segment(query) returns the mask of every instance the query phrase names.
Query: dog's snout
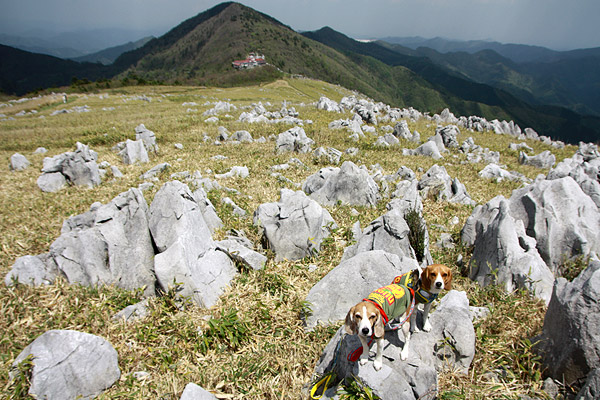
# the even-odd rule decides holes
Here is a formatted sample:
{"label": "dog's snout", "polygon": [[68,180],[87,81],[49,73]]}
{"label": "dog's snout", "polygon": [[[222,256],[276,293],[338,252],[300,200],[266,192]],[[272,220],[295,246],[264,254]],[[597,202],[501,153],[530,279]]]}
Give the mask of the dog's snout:
{"label": "dog's snout", "polygon": [[437,288],[441,288],[442,286],[442,282],[436,282],[435,285]]}
{"label": "dog's snout", "polygon": [[371,330],[367,327],[363,327],[361,333],[362,331],[362,334],[366,336],[369,335],[370,331]]}

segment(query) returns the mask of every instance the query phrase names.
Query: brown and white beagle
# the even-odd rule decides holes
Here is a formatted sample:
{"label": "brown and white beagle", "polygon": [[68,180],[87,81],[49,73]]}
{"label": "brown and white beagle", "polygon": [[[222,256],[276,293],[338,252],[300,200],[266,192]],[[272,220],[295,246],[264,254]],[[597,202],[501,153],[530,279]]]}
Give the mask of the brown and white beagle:
{"label": "brown and white beagle", "polygon": [[[420,282],[419,287],[416,291],[416,299],[418,303],[424,303],[423,316],[423,331],[428,332],[432,329],[431,325],[428,319],[429,313],[433,302],[443,290],[451,290],[452,286],[452,272],[450,268],[442,264],[433,264],[426,267],[420,274]],[[413,320],[411,325],[414,331],[419,331],[418,327],[416,323],[416,312],[411,317]]]}
{"label": "brown and white beagle", "polygon": [[376,355],[374,361],[374,369],[379,371],[382,367],[382,359],[383,341],[385,332],[384,328],[388,321],[402,318],[404,322],[401,327],[404,335],[404,344],[400,353],[400,359],[405,360],[408,355],[408,346],[411,334],[409,316],[414,305],[412,301],[411,290],[403,285],[393,283],[375,290],[366,298],[351,308],[346,316],[345,325],[346,332],[350,334],[357,334],[362,346],[362,353],[359,360],[360,365],[364,365],[368,361],[369,351],[369,338],[373,337],[377,344]]}

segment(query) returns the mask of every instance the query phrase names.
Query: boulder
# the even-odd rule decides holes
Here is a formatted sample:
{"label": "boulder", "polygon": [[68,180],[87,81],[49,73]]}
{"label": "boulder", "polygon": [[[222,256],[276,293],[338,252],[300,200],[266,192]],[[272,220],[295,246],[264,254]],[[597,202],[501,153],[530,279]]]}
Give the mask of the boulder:
{"label": "boulder", "polygon": [[402,120],[396,124],[393,131],[393,136],[397,137],[398,138],[408,140],[412,140],[413,135],[411,133],[407,123],[405,120]]}
{"label": "boulder", "polygon": [[583,386],[575,398],[575,400],[595,400],[600,392],[600,368],[596,368],[589,373]]}
{"label": "boulder", "polygon": [[[23,361],[29,356],[33,356],[30,383],[29,394],[39,399],[90,399],[99,395],[105,390],[109,388],[119,379],[121,374],[118,364],[118,354],[108,341],[102,338],[91,334],[68,330],[50,330],[41,335],[25,348],[14,361],[13,368]],[[16,378],[16,373],[12,371],[12,378]]]}
{"label": "boulder", "polygon": [[137,189],[131,189],[114,198],[111,202],[65,221],[61,235],[50,247],[50,258],[69,282],[89,286],[95,286],[99,284],[112,285],[131,290],[142,288],[148,296],[155,293],[155,282],[153,264],[154,251],[149,231],[147,218],[148,206],[141,192]]}
{"label": "boulder", "polygon": [[500,195],[483,206],[478,206],[465,224],[463,242],[470,244],[467,240],[473,240],[473,253],[470,263],[470,278],[476,281],[483,287],[491,283],[502,284],[508,293],[520,287],[527,289],[531,294],[549,303],[555,277],[536,249],[536,240],[526,235],[523,220],[515,220],[510,214],[509,202]]}
{"label": "boulder", "polygon": [[151,130],[146,128],[143,123],[135,127],[135,140],[140,140],[143,142],[147,152],[152,153],[158,153],[158,144],[156,144],[156,135]]}
{"label": "boulder", "polygon": [[510,214],[517,220],[522,221],[528,235],[537,241],[537,250],[548,266],[554,271],[567,259],[581,255],[589,255],[592,251],[600,255],[600,211],[592,200],[581,188],[573,178],[568,176],[560,179],[537,181],[533,184],[514,191],[510,199]]}
{"label": "boulder", "polygon": [[343,111],[339,104],[338,103],[324,96],[322,96],[317,103],[317,109],[332,112],[338,112],[338,113]]}
{"label": "boulder", "polygon": [[10,158],[10,164],[9,166],[10,170],[15,171],[20,171],[24,170],[29,167],[30,163],[25,156],[19,153],[14,153]]}
{"label": "boulder", "polygon": [[5,278],[5,283],[8,287],[12,285],[14,281],[33,286],[38,286],[46,284],[52,284],[59,275],[61,273],[52,262],[48,262],[48,253],[35,256],[27,255],[18,258]]}
{"label": "boulder", "polygon": [[194,200],[198,205],[202,214],[203,218],[211,233],[213,233],[217,230],[223,227],[223,223],[218,215],[214,206],[208,197],[206,192],[201,186],[192,193]]}
{"label": "boulder", "polygon": [[416,261],[409,257],[403,257],[380,250],[359,252],[356,256],[344,260],[315,285],[311,289],[305,300],[310,304],[311,312],[305,319],[307,329],[311,330],[318,325],[326,325],[344,320],[349,309],[376,288],[390,284],[395,277],[418,267]]}
{"label": "boulder", "polygon": [[118,154],[121,158],[124,164],[146,163],[149,162],[149,159],[147,151],[143,141],[141,139],[134,141],[127,139],[122,149]]}
{"label": "boulder", "polygon": [[[309,177],[303,186],[303,190],[313,199],[322,205],[335,205],[339,203],[350,205],[375,206],[379,199],[379,189],[376,183],[369,175],[368,171],[363,167],[359,167],[350,161],[345,161],[339,169],[331,169],[324,180],[321,186],[316,185],[313,182],[314,178]],[[321,171],[317,174],[319,182],[324,175]],[[311,191],[317,186],[318,189]]]}
{"label": "boulder", "polygon": [[67,180],[65,176],[60,172],[53,172],[49,173],[43,173],[38,177],[37,182],[38,187],[44,192],[56,192],[58,191],[67,185]]}
{"label": "boulder", "polygon": [[535,156],[528,156],[525,152],[521,151],[519,153],[519,163],[523,165],[530,165],[539,168],[544,169],[548,169],[552,167],[556,162],[556,157],[549,151],[547,150]]}
{"label": "boulder", "polygon": [[192,383],[188,383],[185,388],[179,400],[217,400],[217,397],[211,393],[196,384]]}
{"label": "boulder", "polygon": [[221,174],[215,174],[215,178],[218,179],[224,179],[238,177],[244,179],[242,178],[247,178],[249,175],[249,171],[247,167],[245,166],[233,166],[228,172]]}
{"label": "boulder", "polygon": [[204,220],[201,209],[187,186],[179,181],[171,181],[162,186],[155,196],[149,210],[149,227],[156,247],[159,252],[154,259],[156,279],[163,292],[174,288],[179,296],[191,298],[197,305],[208,308],[214,305],[227,286],[237,273],[232,261],[227,254],[217,249],[207,224]]}
{"label": "boulder", "polygon": [[[402,259],[406,257],[411,258],[417,262],[417,258],[415,251],[411,246],[409,238],[410,229],[405,219],[405,214],[408,210],[407,205],[410,200],[403,204],[402,199],[398,198],[395,202],[388,204],[389,212],[371,222],[361,233],[358,237],[355,238],[356,242],[344,250],[342,261],[349,259],[362,252],[374,250],[382,250],[396,255]],[[420,216],[421,222],[425,229],[424,248],[423,261],[431,263],[432,259],[429,251],[428,234],[424,219]]]}
{"label": "boulder", "polygon": [[276,141],[276,149],[277,153],[280,153],[288,151],[292,151],[300,153],[307,153],[311,151],[311,147],[314,143],[314,141],[306,136],[304,129],[300,127],[295,127],[279,134]]}
{"label": "boulder", "polygon": [[580,146],[573,157],[565,159],[550,171],[547,175],[548,180],[560,179],[566,176],[572,177],[586,194],[592,198],[596,206],[600,208],[600,159],[597,148],[592,145],[587,145],[580,142]]}
{"label": "boulder", "polygon": [[230,258],[248,268],[256,270],[263,269],[267,261],[267,257],[241,244],[237,240],[228,239],[217,242],[217,248],[222,251],[228,254]]}
{"label": "boulder", "polygon": [[557,279],[546,314],[541,335],[535,338],[537,352],[542,356],[542,361],[550,376],[568,385],[572,385],[584,380],[589,373],[600,368],[600,263],[599,259],[593,259],[585,269],[571,283],[563,278]]}
{"label": "boulder", "polygon": [[158,176],[162,173],[168,170],[171,166],[169,163],[165,162],[158,164],[153,167],[152,168],[141,175],[140,174],[140,179],[148,181],[149,180],[158,180]]}
{"label": "boulder", "polygon": [[441,154],[440,150],[435,141],[427,141],[415,149],[403,149],[403,155],[407,156],[408,155],[420,155],[430,157],[437,160],[443,158]]}
{"label": "boulder", "polygon": [[118,322],[122,321],[127,322],[133,322],[145,318],[149,314],[148,303],[149,305],[148,299],[142,301],[135,304],[130,305],[126,307],[113,316],[112,319],[114,322]]}
{"label": "boulder", "polygon": [[[95,151],[90,150],[88,146],[77,142],[75,152],[67,152],[50,158],[46,157],[43,162],[42,174],[38,180],[38,186],[44,191],[57,191],[67,183],[84,186],[91,188],[96,186],[101,183],[99,168],[96,162],[98,155]],[[58,173],[62,174],[63,177],[56,175]]]}
{"label": "boulder", "polygon": [[439,201],[447,201],[453,203],[457,203],[469,205],[477,204],[469,196],[464,185],[456,178],[452,179],[448,174],[445,167],[435,164],[424,174],[418,184],[418,188],[421,192],[421,197],[432,197]]}
{"label": "boulder", "polygon": [[458,148],[459,144],[457,138],[460,133],[459,128],[455,125],[448,125],[443,127],[439,126],[436,129],[436,135],[440,135],[443,141],[445,147],[452,148]]}
{"label": "boulder", "polygon": [[310,199],[301,191],[294,191],[287,189],[281,189],[279,202],[261,204],[254,213],[254,224],[258,226],[263,240],[263,246],[273,249],[276,255],[276,262],[284,259],[297,260],[318,253],[323,239],[329,236],[329,230],[337,227],[328,211],[320,206],[316,201]]}
{"label": "boulder", "polygon": [[481,178],[492,179],[498,182],[503,180],[518,181],[525,183],[531,183],[531,180],[522,174],[516,171],[508,171],[502,168],[496,164],[487,164],[478,174]]}
{"label": "boulder", "polygon": [[318,147],[313,153],[313,158],[318,162],[325,162],[331,164],[339,164],[342,155],[341,151],[331,147],[326,148],[322,147]]}
{"label": "boulder", "polygon": [[233,133],[229,139],[231,141],[236,141],[242,143],[252,143],[253,141],[252,135],[247,131],[245,130],[241,130]]}
{"label": "boulder", "polygon": [[[434,399],[437,392],[437,373],[447,368],[457,370],[466,373],[473,359],[475,352],[475,334],[469,310],[469,304],[466,293],[452,290],[440,300],[440,306],[429,316],[433,329],[429,332],[416,332],[412,334],[409,346],[408,360],[400,362],[399,355],[400,347],[403,343],[403,338],[399,339],[399,331],[387,331],[384,338],[383,353],[383,368],[379,371],[374,370],[372,360],[363,365],[348,360],[348,355],[361,346],[356,335],[346,335],[342,326],[326,347],[315,369],[315,374],[320,375],[334,371],[338,379],[354,378],[358,379],[373,390],[374,394],[383,399]],[[348,305],[348,309],[378,286],[374,283],[368,290],[357,295]],[[337,388],[333,387],[325,395],[334,395]]]}

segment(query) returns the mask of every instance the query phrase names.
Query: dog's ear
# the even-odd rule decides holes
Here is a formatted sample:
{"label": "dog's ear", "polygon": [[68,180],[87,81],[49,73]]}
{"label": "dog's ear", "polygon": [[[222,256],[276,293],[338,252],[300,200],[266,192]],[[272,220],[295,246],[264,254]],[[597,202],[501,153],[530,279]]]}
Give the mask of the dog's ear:
{"label": "dog's ear", "polygon": [[421,287],[425,288],[425,290],[429,290],[432,286],[433,282],[432,281],[430,272],[430,268],[426,268],[422,271],[421,276]]}
{"label": "dog's ear", "polygon": [[373,327],[374,335],[376,338],[380,338],[384,337],[385,332],[384,330],[384,326],[383,319],[379,311],[377,311],[377,318],[375,323]]}
{"label": "dog's ear", "polygon": [[447,290],[452,290],[452,271],[450,268],[446,267],[446,270],[447,274],[445,278],[444,276],[444,288]]}
{"label": "dog's ear", "polygon": [[346,317],[345,322],[345,331],[349,334],[356,334],[357,332],[357,325],[354,319],[354,315],[355,307],[352,307],[349,311]]}

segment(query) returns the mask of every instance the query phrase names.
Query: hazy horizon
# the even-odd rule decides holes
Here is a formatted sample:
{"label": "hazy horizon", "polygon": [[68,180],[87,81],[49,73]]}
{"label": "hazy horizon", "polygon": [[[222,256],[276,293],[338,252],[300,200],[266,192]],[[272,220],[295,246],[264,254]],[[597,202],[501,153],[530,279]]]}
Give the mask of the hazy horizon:
{"label": "hazy horizon", "polygon": [[[297,31],[312,31],[328,26],[355,39],[371,39],[389,37],[416,37],[431,38],[440,37],[453,40],[481,40],[541,46],[556,50],[600,47],[600,31],[595,24],[600,12],[600,0],[576,0],[567,4],[558,0],[377,0],[365,5],[359,0],[299,0],[292,2],[277,0],[248,0],[241,3],[270,16]],[[98,30],[132,31],[144,36],[148,34],[159,36],[186,20],[222,2],[206,0],[181,0],[176,2],[161,0],[108,0],[92,3],[67,0],[23,0],[17,1],[1,0],[0,33],[20,35],[37,30],[43,35]],[[141,37],[128,37],[126,41],[140,39]]]}

